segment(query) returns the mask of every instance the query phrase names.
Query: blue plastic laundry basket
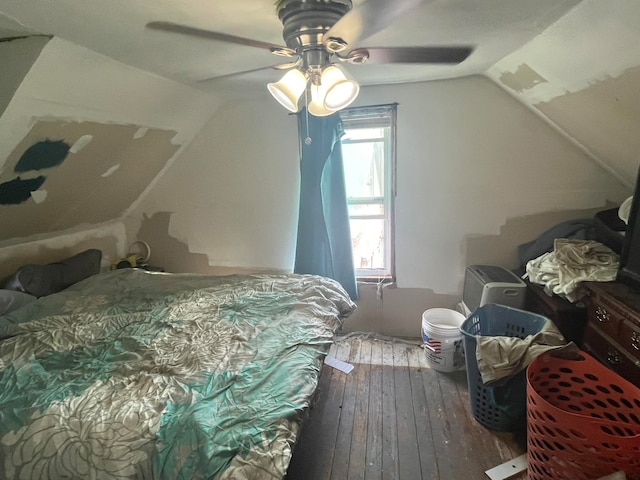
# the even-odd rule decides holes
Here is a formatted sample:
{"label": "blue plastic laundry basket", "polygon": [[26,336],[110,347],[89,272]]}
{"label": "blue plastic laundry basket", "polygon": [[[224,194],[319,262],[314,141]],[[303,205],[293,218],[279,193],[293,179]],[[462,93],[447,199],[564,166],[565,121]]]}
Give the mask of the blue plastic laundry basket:
{"label": "blue plastic laundry basket", "polygon": [[523,338],[540,332],[548,319],[540,315],[514,308],[495,304],[487,304],[478,308],[465,320],[460,328],[463,338],[468,386],[472,413],[478,422],[488,428],[498,431],[512,431],[526,426],[526,379],[524,370],[511,379],[496,386],[486,386],[482,381],[476,358],[477,336],[503,336]]}

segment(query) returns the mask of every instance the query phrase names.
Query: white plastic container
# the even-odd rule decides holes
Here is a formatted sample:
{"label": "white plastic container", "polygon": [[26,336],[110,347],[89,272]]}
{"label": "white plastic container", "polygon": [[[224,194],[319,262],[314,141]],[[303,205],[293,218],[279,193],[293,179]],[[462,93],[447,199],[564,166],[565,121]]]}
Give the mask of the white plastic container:
{"label": "white plastic container", "polygon": [[422,336],[425,354],[427,361],[431,367],[438,371],[445,372],[451,372],[465,369],[465,361],[462,334],[459,329],[466,318],[462,313],[453,310],[442,308],[435,308],[424,311],[422,318]]}

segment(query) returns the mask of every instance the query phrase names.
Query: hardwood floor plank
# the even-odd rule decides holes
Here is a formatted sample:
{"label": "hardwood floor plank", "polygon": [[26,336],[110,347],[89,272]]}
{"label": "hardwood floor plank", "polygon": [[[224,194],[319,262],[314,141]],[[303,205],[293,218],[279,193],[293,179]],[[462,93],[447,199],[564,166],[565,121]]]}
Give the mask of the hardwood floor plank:
{"label": "hardwood floor plank", "polygon": [[422,374],[422,369],[429,368],[424,361],[424,353],[421,347],[418,347],[408,350],[408,359],[416,432],[420,466],[422,476],[419,478],[428,479],[439,479],[438,473],[437,460],[434,452],[435,450],[429,415],[430,404],[428,402],[423,385]]}
{"label": "hardwood floor plank", "polygon": [[469,422],[465,411],[469,408],[468,404],[463,404],[458,393],[457,384],[463,382],[466,386],[466,372],[442,373],[440,384],[443,397],[447,399],[445,406],[445,412],[448,422],[450,437],[456,439],[456,450],[459,463],[465,466],[468,475],[474,478],[481,478],[485,470],[501,462],[497,459],[488,457],[495,457],[495,453],[482,447],[482,453],[478,452],[478,446],[485,446],[485,433],[474,427],[480,427]]}
{"label": "hardwood floor plank", "polygon": [[382,417],[382,373],[383,367],[382,342],[373,340],[371,343],[371,361],[369,391],[369,408],[367,424],[367,446],[365,472],[365,480],[382,480],[382,442],[383,438]]}
{"label": "hardwood floor plank", "polygon": [[382,357],[383,361],[382,378],[382,427],[383,431],[382,448],[382,478],[385,480],[399,480],[398,461],[397,423],[396,416],[395,391],[395,379],[393,361],[393,344],[386,341],[383,345]]}
{"label": "hardwood floor plank", "polygon": [[422,379],[422,385],[427,403],[429,421],[434,448],[433,452],[437,473],[436,478],[442,479],[465,478],[454,476],[457,459],[455,452],[451,444],[450,428],[446,416],[445,407],[445,403],[440,386],[440,380],[439,373],[429,366],[421,369],[420,376]]}
{"label": "hardwood floor plank", "polygon": [[397,462],[398,479],[417,479],[422,478],[420,459],[418,449],[418,444],[411,383],[408,364],[408,349],[413,348],[404,343],[399,342],[393,344],[395,396],[397,435]]}
{"label": "hardwood floor plank", "polygon": [[[463,426],[468,426],[474,433],[475,441],[487,445],[486,452],[488,453],[482,457],[484,461],[483,467],[485,471],[521,455],[526,452],[526,438],[517,438],[515,433],[509,432],[496,432],[488,429],[481,425],[473,416],[471,409],[467,382],[458,382],[457,386],[460,402],[467,407],[463,409],[466,414],[465,419],[460,422]],[[526,472],[522,472],[521,474],[511,477],[514,480],[526,480],[527,476]]]}
{"label": "hardwood floor plank", "polygon": [[[449,480],[485,478],[484,471],[522,454],[526,450],[514,440],[511,433],[490,431],[477,422],[471,414],[465,372],[439,372],[431,367],[419,345],[413,346],[403,342],[382,340],[365,336],[355,336],[337,341],[331,351],[336,358],[354,364],[354,369],[349,375],[325,365],[311,406],[309,419],[304,425],[290,465],[286,480],[377,480],[390,479],[413,480]],[[526,472],[513,479],[526,480]]]}
{"label": "hardwood floor plank", "polygon": [[[333,480],[345,480],[348,476],[351,449],[349,448],[352,442],[353,426],[358,388],[357,380],[357,366],[354,366],[354,370],[349,374],[343,374],[345,377],[344,392],[336,440],[336,446],[333,458],[330,478]],[[359,357],[360,345],[361,341],[357,338],[349,342],[350,348],[350,352],[349,357],[345,360],[353,364],[355,358]]]}
{"label": "hardwood floor plank", "polygon": [[355,365],[356,401],[356,406],[354,414],[352,438],[350,450],[350,455],[348,475],[349,480],[365,480],[367,445],[367,436],[369,409],[369,385],[371,374],[371,340],[362,340],[360,344],[358,359],[351,358]]}
{"label": "hardwood floor plank", "polygon": [[[330,479],[332,466],[336,445],[337,434],[341,416],[341,408],[343,401],[346,374],[338,370],[325,365],[325,368],[329,368],[331,372],[329,391],[324,404],[318,413],[320,414],[320,421],[322,428],[317,432],[315,457],[310,465],[309,478],[320,480],[325,480]],[[347,359],[350,345],[346,342],[336,344],[336,357],[340,359]]]}

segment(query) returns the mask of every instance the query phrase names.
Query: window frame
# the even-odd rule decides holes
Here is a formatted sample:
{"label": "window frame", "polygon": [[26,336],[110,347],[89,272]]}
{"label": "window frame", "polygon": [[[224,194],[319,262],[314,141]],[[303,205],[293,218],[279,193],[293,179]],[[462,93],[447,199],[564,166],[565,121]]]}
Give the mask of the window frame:
{"label": "window frame", "polygon": [[[358,281],[393,281],[395,277],[395,230],[394,226],[396,187],[396,163],[397,103],[391,104],[348,108],[340,111],[340,116],[344,130],[385,127],[385,134],[382,140],[384,144],[384,197],[347,197],[348,206],[360,204],[367,205],[383,204],[384,214],[380,215],[349,215],[349,222],[359,219],[374,219],[379,216],[384,222],[384,258],[385,268],[355,268],[355,274]],[[363,140],[345,141],[345,143],[352,143],[371,142],[372,138]],[[347,161],[344,157],[342,161]]]}

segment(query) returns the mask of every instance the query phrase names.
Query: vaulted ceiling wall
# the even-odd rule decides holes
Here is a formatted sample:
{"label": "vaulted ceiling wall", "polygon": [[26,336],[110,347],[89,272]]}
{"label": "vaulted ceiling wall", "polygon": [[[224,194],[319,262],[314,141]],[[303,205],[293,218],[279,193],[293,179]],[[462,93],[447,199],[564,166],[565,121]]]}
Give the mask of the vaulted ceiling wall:
{"label": "vaulted ceiling wall", "polygon": [[[120,220],[194,137],[216,109],[216,100],[203,92],[122,64],[77,45],[58,38],[43,42],[41,37],[0,43],[3,66],[17,65],[22,73],[20,81],[11,81],[2,73],[1,98],[10,97],[0,117],[0,221],[3,226],[0,232],[0,249],[61,236],[60,245],[48,245],[44,250],[50,252],[67,245],[69,239],[65,235],[87,230],[93,235],[104,236],[103,224]],[[11,248],[0,254],[2,268],[23,256],[18,250]],[[124,230],[120,224],[109,226],[118,246],[124,242]],[[38,260],[31,247],[24,248],[29,261]],[[5,254],[12,262],[3,261]]]}
{"label": "vaulted ceiling wall", "polygon": [[640,161],[640,47],[640,2],[633,0],[606,2],[594,0],[584,0],[538,36],[498,62],[487,71],[487,75],[501,87],[546,120],[628,186],[633,186]]}
{"label": "vaulted ceiling wall", "polygon": [[[55,13],[51,3],[26,3],[15,0],[3,0],[0,9],[0,32],[42,34],[50,24],[60,31],[50,40],[45,35],[0,43],[0,61],[12,67],[0,74],[0,184],[9,183],[9,203],[0,204],[0,219],[3,223],[0,248],[78,231],[97,229],[104,236],[103,222],[116,222],[110,230],[120,251],[127,240],[122,223],[177,159],[195,160],[182,152],[206,123],[225,125],[225,118],[217,117],[221,104],[226,112],[240,101],[245,111],[255,111],[252,125],[292,123],[280,107],[263,108],[264,102],[271,102],[264,84],[281,74],[270,70],[198,83],[194,81],[207,75],[265,65],[264,52],[248,55],[238,46],[162,37],[138,32],[144,44],[109,45],[137,28],[144,31],[144,22],[175,14],[179,18],[212,22],[220,30],[277,41],[277,36],[265,34],[278,26],[269,0],[243,0],[232,6],[199,2],[194,10],[176,13],[180,6],[173,2],[138,4],[119,2],[122,12],[135,7],[135,12],[119,23],[116,13],[77,7],[78,17],[69,16],[79,4],[74,0],[57,2]],[[485,3],[501,14],[480,10],[468,11],[470,0],[425,1],[424,16],[414,16],[373,37],[380,45],[470,39],[476,36],[481,41],[471,66],[447,72],[436,67],[402,70],[404,78],[394,66],[369,70],[364,66],[351,69],[364,82],[421,81],[448,75],[483,74],[546,122],[583,153],[585,161],[596,161],[630,191],[640,159],[640,2],[633,0],[544,2],[519,15],[517,5],[499,0]],[[23,170],[23,158],[30,148],[48,140],[61,141],[68,150],[62,162]],[[389,92],[420,91],[425,83],[382,88],[392,102]],[[76,26],[105,20],[90,36]],[[95,51],[113,48],[113,56],[124,55],[131,66]],[[224,9],[252,7],[244,18]],[[92,49],[79,44],[86,37],[96,44]],[[6,250],[1,256],[17,258],[15,250]],[[430,105],[425,106],[425,115],[437,115]],[[238,137],[251,142],[256,136],[249,133]],[[43,184],[29,191],[40,177],[45,177]],[[15,188],[28,199],[19,203]],[[227,149],[233,149],[233,139],[225,138]],[[1,16],[8,11],[20,21]],[[154,69],[154,74],[143,71],[140,65]],[[279,114],[288,120],[269,121]],[[17,177],[30,182],[16,184]],[[170,52],[185,52],[184,58]],[[210,16],[212,8],[221,15]]]}

